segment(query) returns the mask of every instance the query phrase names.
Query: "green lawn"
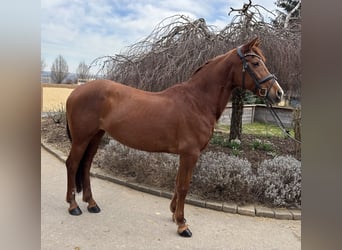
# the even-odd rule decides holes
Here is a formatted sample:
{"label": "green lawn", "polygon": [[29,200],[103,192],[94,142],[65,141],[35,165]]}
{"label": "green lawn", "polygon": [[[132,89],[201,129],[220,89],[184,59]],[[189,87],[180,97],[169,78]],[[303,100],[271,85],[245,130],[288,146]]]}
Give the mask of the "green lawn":
{"label": "green lawn", "polygon": [[[265,136],[269,136],[284,137],[284,133],[282,131],[279,127],[275,125],[262,123],[254,122],[255,123],[248,124],[244,124],[242,127],[242,133],[245,134],[249,134]],[[230,126],[219,124],[215,127],[220,131],[228,133],[230,132]],[[290,135],[294,137],[294,133],[293,129],[290,129]]]}

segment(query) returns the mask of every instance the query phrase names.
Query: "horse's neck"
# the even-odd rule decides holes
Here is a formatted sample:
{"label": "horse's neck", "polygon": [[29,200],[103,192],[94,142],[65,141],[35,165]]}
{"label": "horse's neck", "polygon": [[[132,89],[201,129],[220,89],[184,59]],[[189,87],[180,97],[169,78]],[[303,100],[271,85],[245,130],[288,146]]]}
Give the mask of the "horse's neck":
{"label": "horse's neck", "polygon": [[188,82],[189,87],[192,94],[197,101],[198,105],[203,107],[203,110],[208,112],[215,117],[216,120],[218,120],[226,106],[233,87],[231,68],[230,64],[224,61],[219,64],[213,62],[213,65],[208,64],[198,71]]}

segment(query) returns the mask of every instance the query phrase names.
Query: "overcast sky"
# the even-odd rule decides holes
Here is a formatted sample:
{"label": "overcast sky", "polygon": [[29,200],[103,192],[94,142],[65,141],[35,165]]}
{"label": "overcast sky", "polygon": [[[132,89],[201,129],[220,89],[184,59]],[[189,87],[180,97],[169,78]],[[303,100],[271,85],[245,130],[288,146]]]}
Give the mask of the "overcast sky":
{"label": "overcast sky", "polygon": [[[233,0],[162,0],[158,1],[154,0],[90,0],[86,1],[80,0],[41,0],[41,56],[46,64],[45,70],[49,71],[53,62],[58,55],[62,55],[68,63],[69,68],[69,72],[75,72],[80,62],[85,61],[88,65],[97,57],[108,55],[113,55],[125,50],[126,47],[144,38],[152,32],[153,28],[165,18],[178,14],[183,14],[193,19],[204,18],[208,25],[212,25],[220,29],[227,25],[230,21],[232,17],[227,15],[231,7],[236,8],[241,8],[244,2],[249,1]],[[276,10],[275,0],[252,0],[253,4],[258,4],[272,11]]]}

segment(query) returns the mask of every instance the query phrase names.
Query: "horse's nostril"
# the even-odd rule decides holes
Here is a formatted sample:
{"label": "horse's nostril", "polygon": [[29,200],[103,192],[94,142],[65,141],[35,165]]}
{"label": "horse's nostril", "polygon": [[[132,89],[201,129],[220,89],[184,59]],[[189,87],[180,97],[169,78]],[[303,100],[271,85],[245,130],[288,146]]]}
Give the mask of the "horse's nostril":
{"label": "horse's nostril", "polygon": [[281,99],[283,94],[284,93],[280,90],[276,90],[278,91],[276,93],[278,98]]}

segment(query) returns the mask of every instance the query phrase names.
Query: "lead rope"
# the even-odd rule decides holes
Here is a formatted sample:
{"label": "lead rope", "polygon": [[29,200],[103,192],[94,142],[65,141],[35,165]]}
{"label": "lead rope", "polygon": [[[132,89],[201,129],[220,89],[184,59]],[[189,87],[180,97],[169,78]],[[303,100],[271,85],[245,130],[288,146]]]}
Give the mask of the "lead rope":
{"label": "lead rope", "polygon": [[289,130],[287,130],[279,117],[271,104],[266,99],[265,101],[267,106],[271,112],[271,113],[279,128],[281,129],[285,136],[286,136],[298,143],[301,144],[301,141],[300,141],[296,139],[290,135]]}

